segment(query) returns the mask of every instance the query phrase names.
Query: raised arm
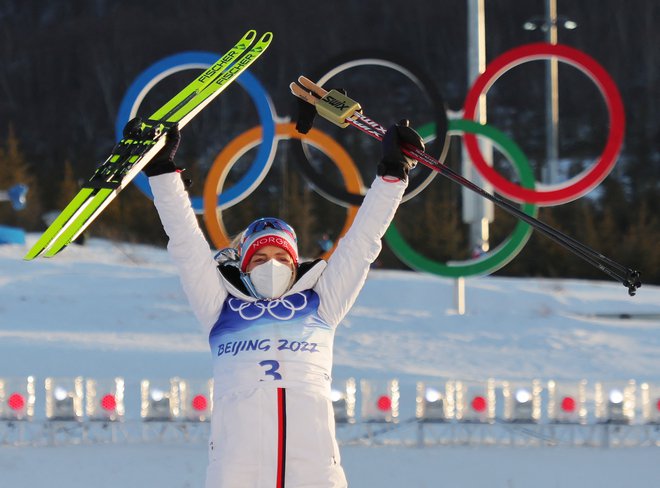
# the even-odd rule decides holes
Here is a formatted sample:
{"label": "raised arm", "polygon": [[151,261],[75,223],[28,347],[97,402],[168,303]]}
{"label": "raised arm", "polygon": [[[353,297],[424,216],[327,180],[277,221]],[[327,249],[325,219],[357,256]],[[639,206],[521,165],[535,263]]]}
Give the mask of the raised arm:
{"label": "raised arm", "polygon": [[382,247],[381,239],[391,222],[400,203],[407,184],[409,170],[415,166],[416,162],[402,153],[399,146],[403,141],[423,150],[424,145],[420,136],[408,126],[408,121],[402,121],[387,131],[382,144],[383,156],[377,171],[378,176],[367,193],[350,229],[339,242],[315,288],[321,299],[319,313],[329,324],[338,325],[351,308],[364,284],[371,265],[379,255]]}
{"label": "raised arm", "polygon": [[178,146],[179,136],[177,130],[168,134],[168,142],[162,151],[145,169],[154,197],[154,202],[165,231],[168,236],[168,251],[178,270],[184,291],[197,318],[208,331],[217,319],[227,293],[223,284],[209,245],[200,228],[182,179],[174,163],[174,155]]}

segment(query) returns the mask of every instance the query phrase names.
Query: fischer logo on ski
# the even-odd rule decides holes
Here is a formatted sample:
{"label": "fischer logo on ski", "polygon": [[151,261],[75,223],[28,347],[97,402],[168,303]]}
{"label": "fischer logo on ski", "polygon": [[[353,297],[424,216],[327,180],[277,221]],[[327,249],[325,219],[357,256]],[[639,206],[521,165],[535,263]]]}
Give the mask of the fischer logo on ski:
{"label": "fischer logo on ski", "polygon": [[[217,72],[222,70],[222,65],[214,65],[201,75],[198,79],[199,82],[203,82],[208,79],[214,78]],[[233,51],[223,56],[220,61],[223,63],[228,63],[237,56],[238,53]],[[243,48],[243,45],[239,46]]]}

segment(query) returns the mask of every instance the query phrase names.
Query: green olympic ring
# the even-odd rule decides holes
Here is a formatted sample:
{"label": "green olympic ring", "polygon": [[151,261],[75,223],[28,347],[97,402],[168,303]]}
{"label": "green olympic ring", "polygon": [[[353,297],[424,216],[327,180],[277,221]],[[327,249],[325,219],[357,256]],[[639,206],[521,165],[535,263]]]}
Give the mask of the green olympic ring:
{"label": "green olympic ring", "polygon": [[[423,271],[442,276],[451,277],[463,277],[489,274],[501,268],[511,261],[522,249],[527,242],[532,232],[531,226],[519,219],[512,234],[495,249],[477,258],[460,261],[455,264],[450,264],[434,261],[422,255],[409,246],[395,226],[394,221],[390,225],[384,237],[394,254],[405,264],[414,270]],[[535,189],[535,179],[527,158],[517,144],[502,132],[488,125],[483,125],[471,120],[450,120],[448,128],[450,133],[468,133],[480,135],[491,139],[495,144],[508,158],[518,173],[522,187],[530,189]],[[529,203],[522,205],[522,210],[528,215],[536,218],[538,211],[537,205]],[[431,129],[429,125],[419,129],[421,137],[426,137]]]}

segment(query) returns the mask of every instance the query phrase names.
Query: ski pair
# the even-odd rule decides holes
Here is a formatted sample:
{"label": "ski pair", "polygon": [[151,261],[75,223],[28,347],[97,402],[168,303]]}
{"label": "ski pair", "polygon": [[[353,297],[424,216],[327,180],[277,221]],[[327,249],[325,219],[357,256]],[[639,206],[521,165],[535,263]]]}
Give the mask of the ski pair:
{"label": "ski pair", "polygon": [[[403,153],[435,171],[491,201],[515,217],[522,220],[546,236],[564,247],[587,262],[621,283],[628,288],[629,295],[634,296],[641,283],[639,272],[618,263],[524,212],[510,202],[494,194],[491,194],[423,151],[405,143],[402,147]],[[352,125],[380,142],[387,131],[382,125],[363,115],[361,105],[336,89],[327,91],[304,76],[300,76],[297,83],[290,83],[291,92],[299,98],[315,106],[318,114],[342,128]]]}
{"label": "ski pair", "polygon": [[165,133],[177,123],[181,129],[228,86],[266,50],[272,39],[272,33],[267,32],[258,39],[256,30],[250,30],[222,57],[147,119],[128,132],[115,146],[110,156],[99,165],[90,179],[47,229],[25,256],[24,260],[31,260],[39,256],[52,257],[74,240],[96,219],[105,208],[139,173],[165,144]]}

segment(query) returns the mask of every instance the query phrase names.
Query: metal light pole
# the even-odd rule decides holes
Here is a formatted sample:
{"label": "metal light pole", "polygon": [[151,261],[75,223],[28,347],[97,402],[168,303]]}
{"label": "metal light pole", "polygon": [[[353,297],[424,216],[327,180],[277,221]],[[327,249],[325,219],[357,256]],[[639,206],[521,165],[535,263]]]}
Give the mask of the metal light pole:
{"label": "metal light pole", "polygon": [[[469,225],[469,243],[471,252],[478,254],[489,252],[489,225],[494,219],[494,207],[492,203],[484,199],[467,189],[462,190],[462,220]],[[485,71],[486,65],[485,5],[485,0],[467,0],[468,48],[467,58],[468,68],[468,84],[471,85],[477,77]],[[468,155],[464,153],[462,159],[462,175],[492,193],[492,186],[480,176],[471,162]],[[492,165],[492,157],[493,151],[492,144],[487,140],[480,140],[479,144],[483,155],[488,164]],[[486,95],[481,95],[479,100],[478,121],[483,124],[487,123],[486,105]]]}
{"label": "metal light pole", "polygon": [[[545,180],[550,184],[554,184],[558,182],[558,93],[558,58],[552,57],[546,65],[546,144],[547,166],[547,174]],[[546,32],[547,38],[547,42],[553,45],[557,45],[557,15],[556,0],[546,0],[546,17],[548,28]]]}
{"label": "metal light pole", "polygon": [[[550,184],[555,184],[559,182],[558,160],[558,126],[559,110],[558,77],[558,59],[552,56],[546,65],[546,83],[545,94],[546,116],[546,164],[542,177],[543,182]],[[577,28],[577,23],[557,15],[557,0],[546,0],[546,10],[544,18],[534,17],[524,23],[523,28],[530,31],[539,29],[545,33],[547,43],[554,45],[558,44],[558,28],[562,27],[571,30]]]}
{"label": "metal light pole", "polygon": [[[482,198],[474,192],[462,188],[462,219],[469,227],[469,245],[472,253],[478,255],[489,251],[489,225],[494,219],[494,205],[488,200]],[[467,0],[467,53],[468,85],[472,84],[478,76],[484,72],[486,67],[485,5],[485,0]],[[468,155],[464,152],[462,156],[462,164],[461,175],[492,193],[492,187],[489,183],[482,179],[471,162]],[[456,310],[459,315],[464,315],[466,311],[465,278],[460,276],[455,282],[455,296]],[[490,141],[480,140],[479,143],[482,153],[488,164],[492,165],[492,159],[493,149]],[[478,121],[483,124],[487,123],[486,112],[487,107],[485,95],[481,95],[479,100]]]}

